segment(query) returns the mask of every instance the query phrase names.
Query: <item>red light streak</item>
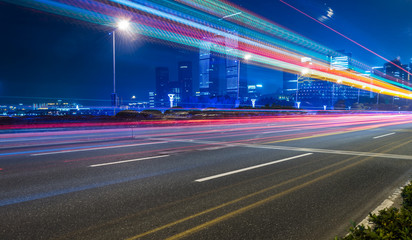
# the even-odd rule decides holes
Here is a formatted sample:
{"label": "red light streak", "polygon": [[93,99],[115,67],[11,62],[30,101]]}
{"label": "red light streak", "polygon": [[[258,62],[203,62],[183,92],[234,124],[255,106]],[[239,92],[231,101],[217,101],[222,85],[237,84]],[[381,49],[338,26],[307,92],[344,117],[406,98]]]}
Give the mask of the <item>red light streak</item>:
{"label": "red light streak", "polygon": [[[217,126],[221,130],[223,134],[216,135],[204,129],[199,130],[195,129],[184,132],[177,131],[175,136],[167,136],[172,144],[176,139],[176,144],[183,144],[183,146],[173,146],[169,147],[165,146],[150,150],[140,149],[136,151],[120,154],[106,154],[103,156],[97,156],[58,161],[62,164],[67,163],[76,164],[92,162],[100,162],[105,159],[115,158],[132,158],[145,156],[160,152],[158,151],[177,153],[206,150],[210,147],[235,147],[238,143],[240,147],[243,144],[270,144],[270,142],[297,141],[301,139],[346,133],[367,130],[375,128],[408,123],[412,123],[412,120],[409,115],[398,116],[384,115],[386,118],[381,115],[367,114],[356,114],[343,116],[338,114],[320,116],[291,116],[274,118],[244,119],[230,119],[222,121],[208,121],[208,125],[202,125],[201,127]],[[19,164],[7,169],[7,172],[11,172],[46,169],[55,167],[54,160],[43,162],[39,167],[34,161],[32,166],[28,168],[24,165]],[[169,135],[168,130],[174,131],[180,128],[186,130],[188,126],[176,126],[170,127],[158,128],[165,130],[162,134]],[[143,142],[151,136],[156,136],[160,133],[154,133],[152,134],[144,134],[144,139],[138,139],[132,143]],[[276,136],[259,137],[264,131],[273,131]],[[272,124],[265,126],[250,126],[250,124]],[[285,133],[285,130],[299,131],[294,133]],[[202,139],[210,139],[210,142],[202,142]],[[227,137],[232,137],[228,142],[223,139]],[[123,144],[130,144],[129,140],[120,143]],[[139,128],[143,131],[154,128]],[[228,134],[223,132],[226,131],[234,130]],[[248,124],[245,126],[238,126],[238,124]],[[352,135],[342,135],[342,137],[349,137]],[[242,139],[242,135],[250,135]],[[185,140],[185,135],[190,138]],[[80,145],[68,145],[75,147]],[[87,148],[87,145],[81,144]],[[217,138],[220,140],[212,140]],[[193,143],[189,142],[193,139]],[[115,131],[118,129],[111,129]]]}
{"label": "red light streak", "polygon": [[395,64],[391,61],[380,55],[364,46],[350,38],[334,29],[325,24],[309,15],[293,6],[287,3],[282,0],[278,0],[288,6],[304,15],[322,25],[332,31],[343,37],[348,40],[362,48],[377,56],[382,59],[390,63],[408,74],[412,76],[412,74],[400,66],[396,64]]}

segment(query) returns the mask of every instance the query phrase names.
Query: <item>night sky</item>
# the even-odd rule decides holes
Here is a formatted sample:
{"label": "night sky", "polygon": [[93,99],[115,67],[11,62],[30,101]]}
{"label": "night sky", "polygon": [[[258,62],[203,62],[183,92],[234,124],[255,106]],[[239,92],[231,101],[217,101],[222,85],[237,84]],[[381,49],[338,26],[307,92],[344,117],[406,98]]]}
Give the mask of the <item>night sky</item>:
{"label": "night sky", "polygon": [[[1,50],[0,67],[0,104],[25,102],[32,103],[44,102],[47,98],[58,99],[68,99],[88,105],[99,103],[108,105],[112,88],[112,40],[109,28],[5,3],[0,1],[0,46]],[[412,0],[375,1],[371,0],[329,0],[325,1],[315,0],[289,0],[287,2],[316,18],[321,19],[324,23],[384,57],[390,59],[400,56],[402,63],[408,63],[412,55]],[[160,66],[169,67],[171,80],[177,80],[177,62],[186,60],[193,61],[195,85],[198,77],[198,52],[194,49],[182,48],[161,43],[143,36],[117,36],[116,65],[117,93],[126,100],[134,95],[140,100],[147,101],[147,92],[155,90],[155,68]],[[275,23],[332,49],[340,50],[344,49],[356,59],[370,66],[381,66],[385,61],[370,53],[277,0],[233,0],[232,2]],[[248,66],[248,76],[249,84],[264,83],[264,93],[272,93],[282,86],[281,74],[273,70],[260,68],[255,66]],[[333,15],[327,16],[329,10],[333,9]]]}

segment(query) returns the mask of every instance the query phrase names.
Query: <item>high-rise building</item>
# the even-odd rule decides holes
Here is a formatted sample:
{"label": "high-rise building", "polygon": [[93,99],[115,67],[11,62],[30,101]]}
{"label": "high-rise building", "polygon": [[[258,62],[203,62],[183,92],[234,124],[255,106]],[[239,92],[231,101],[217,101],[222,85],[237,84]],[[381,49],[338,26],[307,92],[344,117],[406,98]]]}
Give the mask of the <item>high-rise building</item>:
{"label": "high-rise building", "polygon": [[[230,33],[230,37],[215,36],[211,39],[204,39],[200,47],[199,56],[199,69],[200,73],[199,84],[199,96],[207,96],[214,97],[226,95],[235,100],[242,100],[242,98],[247,98],[247,88],[246,67],[236,54],[238,47],[238,40],[237,33],[234,31]],[[225,50],[226,54],[220,54],[213,52],[213,51],[217,45],[223,46]]]}
{"label": "high-rise building", "polygon": [[227,37],[225,39],[225,48],[226,54],[225,58],[226,70],[226,94],[230,97],[234,99],[239,100],[244,97],[247,97],[247,84],[246,71],[246,67],[237,56],[231,55],[231,53],[237,51],[238,47],[238,36],[236,32],[232,30],[231,34],[231,38]]}
{"label": "high-rise building", "polygon": [[156,96],[155,92],[149,92],[149,108],[154,108],[155,106],[155,96]]}
{"label": "high-rise building", "polygon": [[180,88],[181,100],[183,104],[188,104],[189,100],[193,95],[193,77],[192,66],[192,62],[188,61],[182,61],[178,63],[178,82],[180,86]]}
{"label": "high-rise building", "polygon": [[[285,72],[283,73],[283,93],[291,99],[293,99],[298,102],[301,102],[303,106],[310,107],[323,107],[324,105],[332,107],[339,101],[343,101],[348,104],[350,104],[359,101],[359,97],[365,95],[365,91],[353,87],[331,82],[315,79],[301,75]],[[330,56],[330,68],[336,70],[343,71],[351,69],[351,54],[345,53],[339,50],[342,54],[338,56]]]}
{"label": "high-rise building", "polygon": [[205,41],[203,41],[200,47],[199,56],[199,73],[200,71],[199,80],[199,88],[200,96],[207,96],[216,97],[222,94],[221,88],[220,67],[222,65],[222,58],[217,54],[212,51],[213,44],[217,44],[216,43]]}
{"label": "high-rise building", "polygon": [[257,84],[255,85],[248,85],[247,88],[248,90],[247,94],[248,92],[248,97],[254,99],[252,98],[257,98],[261,96],[262,95],[262,91],[263,85],[261,84]]}
{"label": "high-rise building", "polygon": [[156,96],[155,98],[157,107],[167,107],[169,103],[168,97],[169,83],[169,69],[166,67],[158,67],[155,69],[156,75]]}
{"label": "high-rise building", "polygon": [[295,99],[296,101],[296,93],[298,88],[298,84],[297,84],[299,76],[298,74],[291,73],[287,72],[283,72],[283,94],[289,97],[289,99]]}
{"label": "high-rise building", "polygon": [[[322,107],[325,105],[331,107],[335,105],[339,101],[344,100],[347,104],[351,104],[358,101],[359,97],[365,95],[365,91],[358,89],[354,87],[331,82],[305,77],[299,79],[298,93],[297,96],[298,101],[303,103],[305,105],[315,107]],[[295,95],[292,99],[296,99]],[[296,89],[294,93],[296,96]],[[300,76],[296,76],[296,80],[297,78]]]}
{"label": "high-rise building", "polygon": [[298,92],[297,97],[298,101],[304,103],[303,105],[307,104],[314,107],[321,107],[324,105],[332,106],[336,100],[337,97],[334,91],[334,83],[306,77],[301,77],[299,80]]}
{"label": "high-rise building", "polygon": [[400,60],[400,57],[398,57],[390,62],[385,63],[383,67],[383,71],[387,78],[388,78],[392,77],[396,79],[392,79],[390,80],[400,81],[398,80],[405,81],[411,81],[409,73],[411,72],[411,67],[412,67],[411,63],[407,64],[402,64]]}
{"label": "high-rise building", "polygon": [[407,69],[409,74],[407,74],[407,76],[405,80],[406,82],[407,80],[410,84],[412,81],[412,75],[411,77],[412,71],[412,59],[411,57],[409,64],[408,63],[408,67]]}
{"label": "high-rise building", "polygon": [[389,62],[385,63],[383,67],[384,72],[386,75],[394,77],[398,79],[402,79],[403,81],[403,75],[401,69],[398,67],[403,67],[400,60],[400,57],[399,57]]}

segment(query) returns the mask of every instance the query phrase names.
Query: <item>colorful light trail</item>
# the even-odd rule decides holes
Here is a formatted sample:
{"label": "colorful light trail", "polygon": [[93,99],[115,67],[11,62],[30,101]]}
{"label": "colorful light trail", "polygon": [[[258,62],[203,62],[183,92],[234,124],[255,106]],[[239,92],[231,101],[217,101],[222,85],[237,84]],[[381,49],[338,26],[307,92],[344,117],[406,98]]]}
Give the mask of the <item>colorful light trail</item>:
{"label": "colorful light trail", "polygon": [[[342,54],[289,31],[269,21],[225,1],[207,0],[178,0],[174,1],[168,0],[88,0],[84,1],[54,0],[0,0],[50,13],[80,20],[87,22],[113,27],[118,19],[130,19],[132,32],[162,40],[166,43],[183,45],[195,49],[207,47],[212,51],[225,55],[230,55],[243,59],[248,55],[248,63],[255,64],[285,71],[301,73],[303,69],[309,69],[308,76],[314,78],[338,83],[366,90],[402,98],[412,99],[412,85],[408,83],[394,79],[387,79],[377,75],[364,76],[364,72],[373,68],[352,59],[353,69],[349,70],[341,70],[331,69],[329,61],[330,56],[342,56]],[[227,39],[239,42],[238,46],[229,52],[225,43]],[[310,65],[300,60],[308,57],[313,60]]]}
{"label": "colorful light trail", "polygon": [[405,72],[409,75],[412,75],[407,70],[398,65],[394,63],[388,59],[380,55],[366,47],[350,38],[338,31],[334,29],[320,21],[316,19],[304,12],[295,7],[288,3],[282,0],[279,1],[288,6],[302,14],[318,23],[348,40],[360,47],[371,53],[388,62],[394,66]]}

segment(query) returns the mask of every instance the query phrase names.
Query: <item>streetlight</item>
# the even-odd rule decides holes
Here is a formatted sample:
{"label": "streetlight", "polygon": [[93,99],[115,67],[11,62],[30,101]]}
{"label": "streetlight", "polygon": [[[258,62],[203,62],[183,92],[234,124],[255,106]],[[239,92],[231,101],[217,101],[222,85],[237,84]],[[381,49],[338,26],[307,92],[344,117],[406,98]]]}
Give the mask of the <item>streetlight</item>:
{"label": "streetlight", "polygon": [[[308,68],[302,68],[300,76],[297,78],[296,83],[297,81],[296,90],[296,96],[295,101],[299,110],[300,106],[300,102],[298,102],[298,98],[299,84],[298,86],[299,81],[303,76],[310,72]],[[311,66],[312,62],[312,59],[308,57],[301,57],[301,61],[302,63],[306,63],[306,62],[310,64]]]}
{"label": "streetlight", "polygon": [[255,109],[255,104],[257,99],[251,99],[253,109],[254,107]]}
{"label": "streetlight", "polygon": [[169,99],[170,103],[170,108],[173,108],[173,103],[175,95],[176,94],[168,94]]}
{"label": "streetlight", "polygon": [[309,69],[307,68],[303,68],[301,71],[301,73],[299,77],[297,78],[296,83],[297,81],[296,88],[296,101],[295,101],[297,104],[298,110],[300,107],[300,102],[298,102],[298,92],[299,88],[298,84],[300,79],[304,77],[309,71]]}
{"label": "streetlight", "polygon": [[115,116],[115,108],[117,107],[118,103],[118,98],[116,92],[116,69],[115,67],[116,63],[115,58],[116,40],[115,34],[117,29],[124,31],[128,30],[130,27],[130,22],[127,20],[123,20],[125,19],[118,21],[116,29],[114,29],[112,33],[113,37],[113,87],[112,100],[112,104],[114,107],[113,113]]}
{"label": "streetlight", "polygon": [[119,21],[117,25],[118,29],[123,30],[128,30],[130,26],[130,22],[127,20],[122,20],[120,21]]}

